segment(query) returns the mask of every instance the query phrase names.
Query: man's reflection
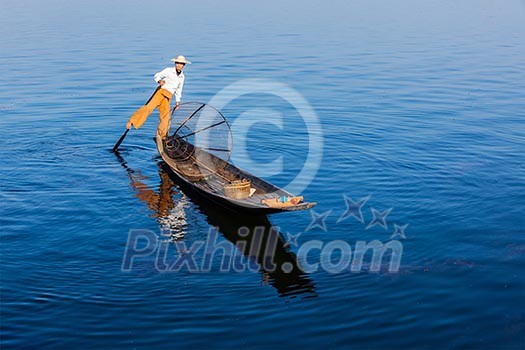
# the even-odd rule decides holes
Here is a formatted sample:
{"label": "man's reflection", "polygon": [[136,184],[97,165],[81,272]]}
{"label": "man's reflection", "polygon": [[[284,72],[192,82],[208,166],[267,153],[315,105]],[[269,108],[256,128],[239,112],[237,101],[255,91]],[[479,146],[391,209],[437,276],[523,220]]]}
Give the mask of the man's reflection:
{"label": "man's reflection", "polygon": [[[129,168],[126,162],[118,152],[115,152],[122,166],[126,169],[130,182],[130,186],[134,191],[136,196],[147,205],[151,212],[151,216],[155,218],[159,224],[160,230],[162,235],[174,240],[183,239],[187,223],[184,209],[187,205],[187,198],[176,190],[174,184],[167,173],[159,167],[160,186],[158,191],[154,190],[143,181],[147,178],[141,174],[141,172]],[[179,198],[175,201],[173,197],[179,194]]]}

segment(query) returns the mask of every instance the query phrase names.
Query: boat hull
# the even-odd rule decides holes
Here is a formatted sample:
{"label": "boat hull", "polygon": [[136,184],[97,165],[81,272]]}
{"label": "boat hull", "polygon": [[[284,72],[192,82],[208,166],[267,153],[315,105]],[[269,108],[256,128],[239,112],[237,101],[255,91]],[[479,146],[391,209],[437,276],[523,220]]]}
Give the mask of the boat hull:
{"label": "boat hull", "polygon": [[233,212],[254,215],[264,215],[282,212],[291,211],[306,210],[316,205],[316,203],[310,202],[301,203],[297,205],[280,208],[269,207],[261,203],[257,198],[272,198],[283,196],[293,196],[292,194],[246,172],[228,163],[226,164],[230,172],[251,180],[253,184],[259,188],[269,190],[261,195],[253,196],[256,198],[238,199],[227,198],[224,194],[209,188],[209,186],[205,186],[200,182],[193,181],[183,174],[180,170],[180,162],[170,157],[164,148],[164,144],[161,139],[156,139],[157,149],[172,177],[185,192],[190,192],[203,198],[223,208]]}

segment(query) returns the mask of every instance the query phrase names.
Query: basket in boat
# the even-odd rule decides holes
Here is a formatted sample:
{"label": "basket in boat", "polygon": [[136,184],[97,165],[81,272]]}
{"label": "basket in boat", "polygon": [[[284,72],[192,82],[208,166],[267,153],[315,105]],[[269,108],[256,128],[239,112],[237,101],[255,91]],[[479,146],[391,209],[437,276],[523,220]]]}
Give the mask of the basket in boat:
{"label": "basket in boat", "polygon": [[246,179],[241,180],[234,180],[229,183],[224,185],[223,188],[225,195],[230,198],[237,199],[243,199],[249,197],[250,192],[251,184],[250,180]]}

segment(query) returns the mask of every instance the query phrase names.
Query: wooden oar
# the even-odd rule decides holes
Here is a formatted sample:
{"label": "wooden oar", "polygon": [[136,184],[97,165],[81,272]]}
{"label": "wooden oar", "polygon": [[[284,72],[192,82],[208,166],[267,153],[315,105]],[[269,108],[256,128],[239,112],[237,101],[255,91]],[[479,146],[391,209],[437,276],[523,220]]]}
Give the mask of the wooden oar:
{"label": "wooden oar", "polygon": [[[117,152],[119,147],[123,141],[130,129],[126,129],[126,130],[121,136],[112,149],[112,152]],[[145,104],[145,105],[149,103],[155,94],[161,87],[160,84],[155,90],[151,96]]]}
{"label": "wooden oar", "polygon": [[112,150],[112,152],[116,152],[118,151],[118,147],[120,146],[130,129],[126,129],[126,130],[121,136],[114,146]]}

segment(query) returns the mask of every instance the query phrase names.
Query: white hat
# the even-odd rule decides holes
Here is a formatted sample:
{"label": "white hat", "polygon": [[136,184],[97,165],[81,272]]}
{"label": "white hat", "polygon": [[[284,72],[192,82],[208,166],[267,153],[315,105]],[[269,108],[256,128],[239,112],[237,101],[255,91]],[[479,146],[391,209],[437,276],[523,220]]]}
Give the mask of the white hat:
{"label": "white hat", "polygon": [[171,59],[171,62],[178,63],[191,64],[191,62],[184,57],[186,56],[180,55],[176,57]]}

